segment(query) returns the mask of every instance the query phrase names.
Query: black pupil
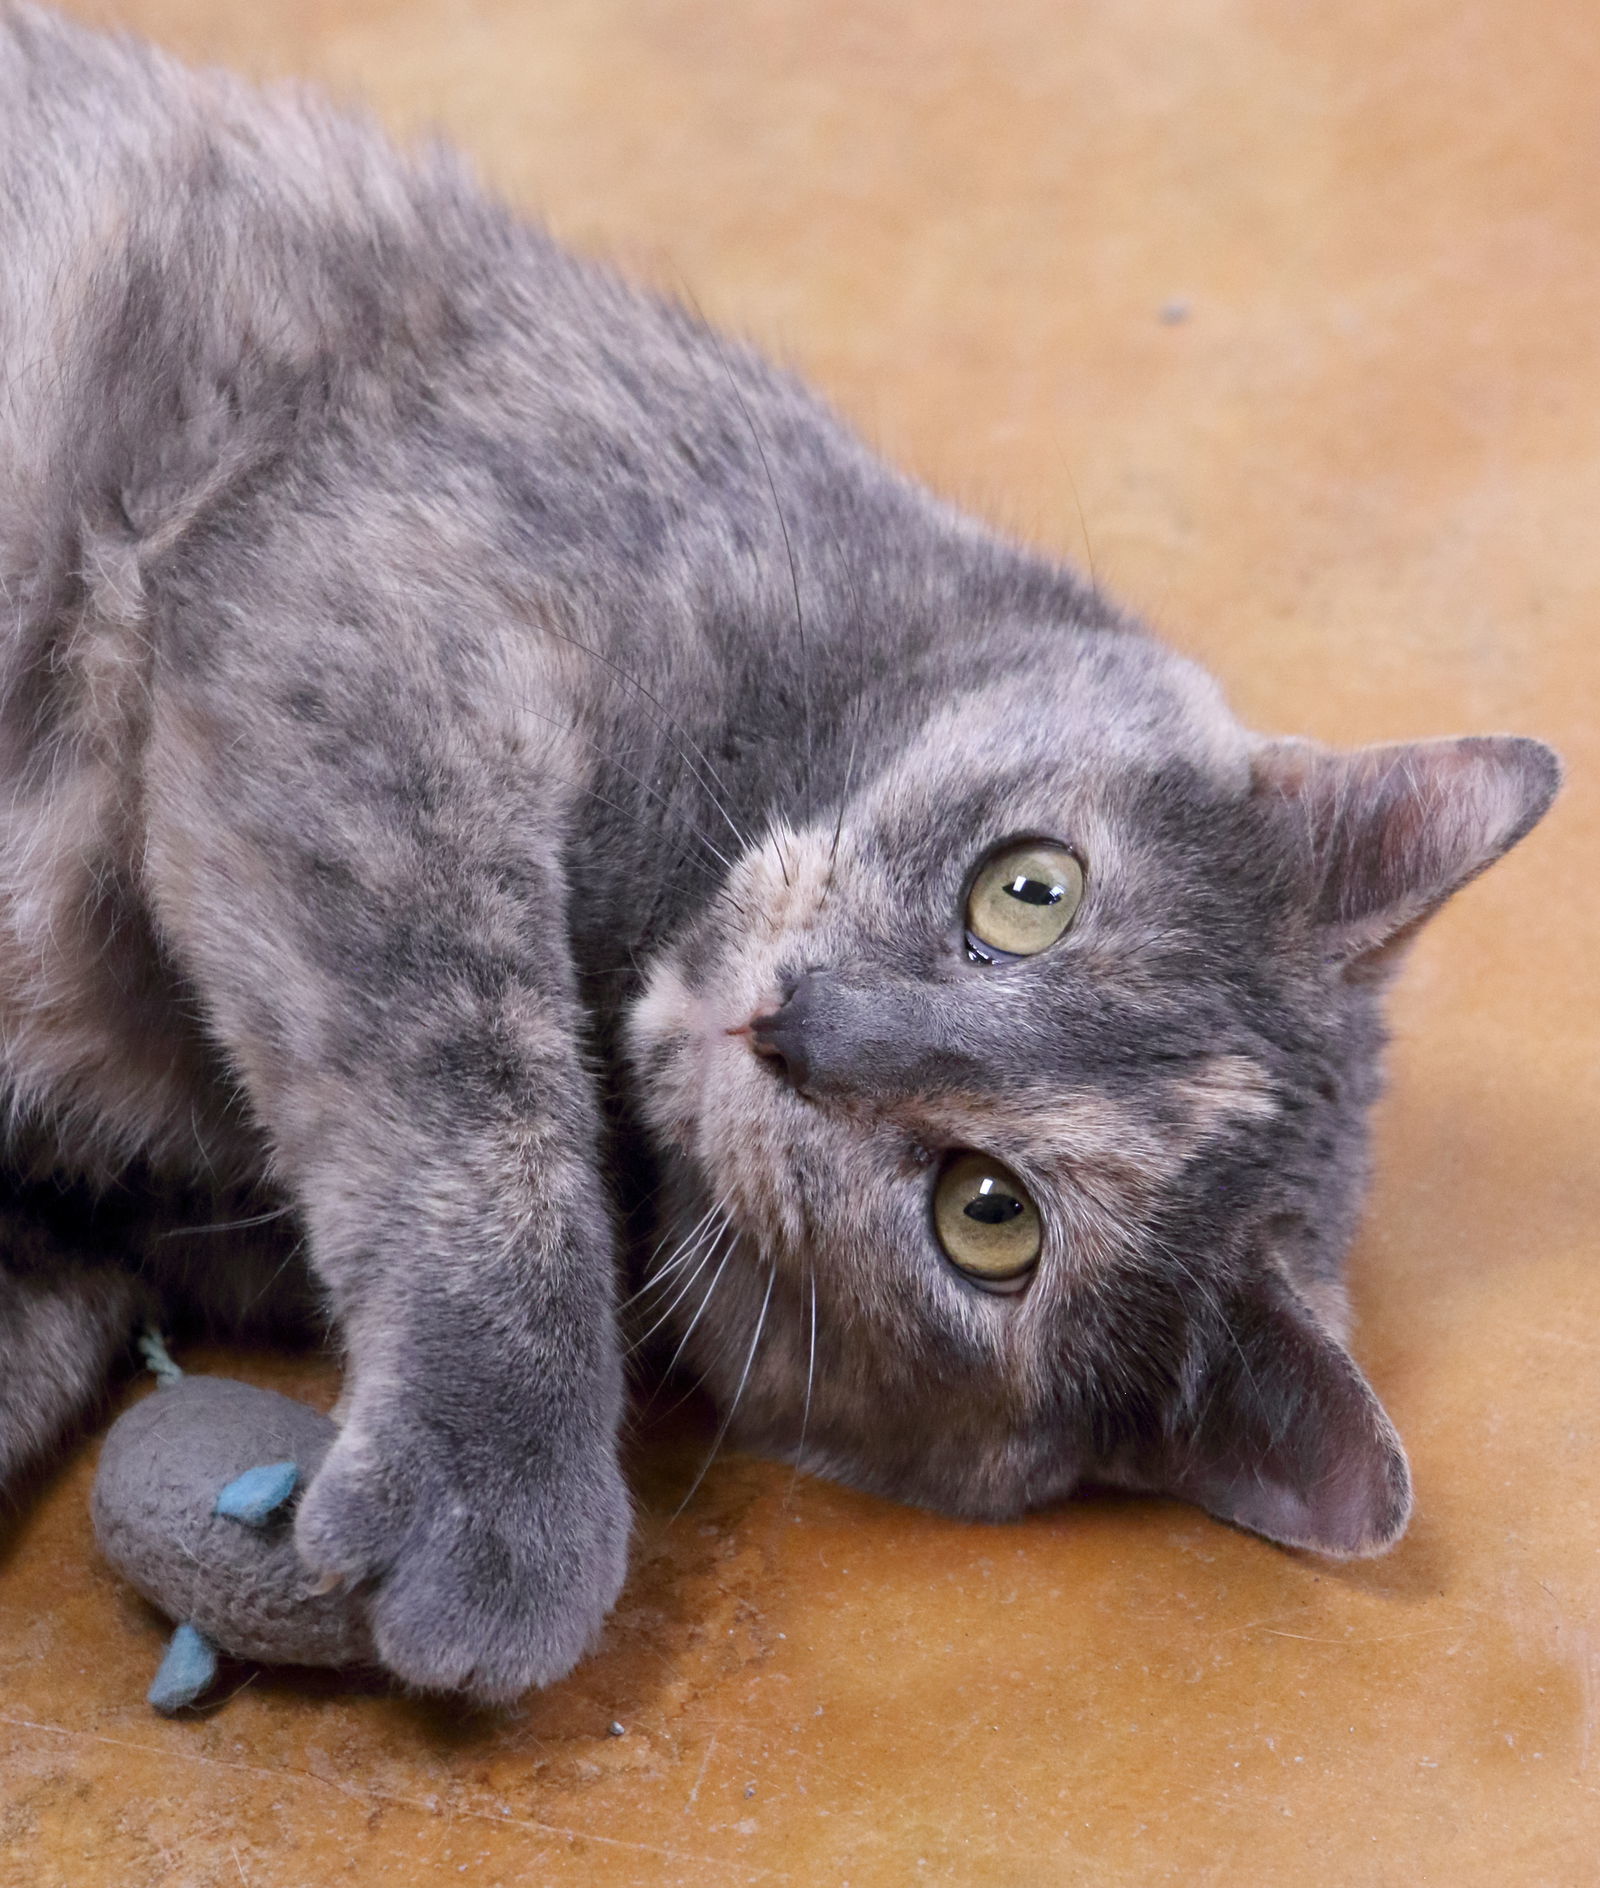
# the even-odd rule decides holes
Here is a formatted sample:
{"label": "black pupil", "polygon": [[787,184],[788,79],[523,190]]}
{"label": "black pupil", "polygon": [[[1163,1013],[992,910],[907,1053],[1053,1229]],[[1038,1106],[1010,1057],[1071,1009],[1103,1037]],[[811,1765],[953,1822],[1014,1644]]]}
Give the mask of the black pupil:
{"label": "black pupil", "polygon": [[986,1190],[969,1201],[963,1209],[966,1216],[985,1225],[997,1225],[1014,1218],[1024,1211],[1022,1202],[1007,1193]]}
{"label": "black pupil", "polygon": [[1023,875],[1013,880],[1005,888],[1009,894],[1020,901],[1036,906],[1047,907],[1059,902],[1063,894],[1063,887]]}

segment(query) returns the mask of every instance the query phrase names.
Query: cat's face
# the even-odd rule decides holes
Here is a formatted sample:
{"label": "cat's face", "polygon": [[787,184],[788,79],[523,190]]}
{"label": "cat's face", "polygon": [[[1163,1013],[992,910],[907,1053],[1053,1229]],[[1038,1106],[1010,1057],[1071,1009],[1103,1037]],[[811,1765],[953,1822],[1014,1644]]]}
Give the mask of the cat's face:
{"label": "cat's face", "polygon": [[[654,972],[630,1024],[643,1108],[669,1169],[670,1232],[640,1306],[710,1386],[738,1438],[858,1485],[959,1512],[1001,1516],[1062,1496],[1086,1478],[1172,1489],[1277,1537],[1349,1552],[1385,1544],[1403,1526],[1408,1500],[1404,1456],[1339,1338],[1337,1267],[1363,1181],[1362,1119],[1375,1082],[1374,953],[1527,828],[1554,788],[1533,744],[1437,744],[1385,768],[1249,738],[1190,666],[1131,638],[1115,672],[1019,677],[955,701],[874,766],[839,814],[767,835]],[[1358,814],[1371,859],[1343,859]],[[1416,755],[1436,756],[1420,802]]]}

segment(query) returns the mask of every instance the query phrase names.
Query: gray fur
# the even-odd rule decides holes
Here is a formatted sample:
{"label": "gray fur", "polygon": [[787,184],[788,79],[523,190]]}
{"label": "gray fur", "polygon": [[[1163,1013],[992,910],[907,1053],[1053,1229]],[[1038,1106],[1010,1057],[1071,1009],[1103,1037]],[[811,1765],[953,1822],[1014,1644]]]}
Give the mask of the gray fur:
{"label": "gray fur", "polygon": [[[1404,1455],[1344,1345],[1340,1261],[1360,1203],[1384,971],[1417,922],[1534,824],[1557,785],[1547,750],[1507,738],[1337,756],[1241,730],[1209,681],[1064,570],[1000,540],[881,465],[802,388],[689,317],[574,259],[484,196],[442,155],[401,160],[370,130],[290,91],[262,94],[24,9],[0,25],[0,574],[8,629],[0,657],[0,1071],[17,1174],[94,1186],[251,1189],[285,1203],[348,1361],[342,1432],[300,1509],[298,1546],[319,1574],[373,1582],[377,1653],[412,1684],[501,1698],[561,1674],[587,1647],[622,1581],[629,1510],[615,1459],[623,1380],[613,1277],[628,1253],[642,1317],[709,1384],[738,1438],[871,1488],[969,1513],[1012,1514],[1095,1478],[1176,1490],[1276,1538],[1349,1554],[1392,1541],[1410,1504]],[[1047,1229],[1032,1288],[1004,1300],[968,1288],[929,1235],[931,1174],[951,1146],[995,1153],[1033,1185]],[[1019,833],[1078,845],[1090,887],[1076,930],[1038,960],[979,968],[962,951],[963,888],[988,848]],[[731,1032],[778,1008],[807,975],[805,1081]],[[102,1366],[106,1318],[83,1317],[80,1375]],[[0,1334],[13,1377],[31,1360]]]}

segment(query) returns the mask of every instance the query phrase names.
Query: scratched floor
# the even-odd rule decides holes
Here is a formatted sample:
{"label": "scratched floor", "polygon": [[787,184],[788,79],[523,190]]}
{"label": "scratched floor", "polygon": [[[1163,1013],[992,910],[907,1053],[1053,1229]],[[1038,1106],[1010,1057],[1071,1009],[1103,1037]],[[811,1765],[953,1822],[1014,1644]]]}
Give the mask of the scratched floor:
{"label": "scratched floor", "polygon": [[[945,489],[1096,572],[1219,670],[1254,721],[1346,741],[1500,726],[1545,734],[1567,753],[1572,786],[1547,828],[1437,923],[1405,978],[1377,1188],[1355,1264],[1362,1355],[1412,1448],[1420,1499],[1414,1532],[1387,1561],[1341,1570],[1270,1550],[1171,1505],[1108,1502],[997,1530],[955,1526],[729,1458],[670,1523],[706,1440],[691,1421],[645,1446],[638,1569],[600,1657],[508,1722],[466,1724],[383,1695],[258,1678],[200,1722],[157,1722],[140,1702],[161,1634],[94,1562],[84,1512],[93,1448],[76,1456],[0,1555],[0,1881],[49,1888],[474,1883],[1434,1884],[1566,1888],[1598,1879],[1600,1759],[1600,1333],[1596,699],[1600,611],[1600,45],[1590,0],[1342,0],[1334,7],[1207,0],[129,0],[122,16],[189,54],[322,77],[403,127],[440,122],[563,234],[670,283],[803,363],[888,449]],[[231,1366],[328,1397],[315,1366],[229,1359]]]}

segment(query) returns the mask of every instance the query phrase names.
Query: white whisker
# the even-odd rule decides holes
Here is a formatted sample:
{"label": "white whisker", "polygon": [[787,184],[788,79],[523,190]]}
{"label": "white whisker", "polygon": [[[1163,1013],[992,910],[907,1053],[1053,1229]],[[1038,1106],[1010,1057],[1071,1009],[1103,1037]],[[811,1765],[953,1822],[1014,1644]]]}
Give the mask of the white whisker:
{"label": "white whisker", "polygon": [[742,1373],[727,1412],[714,1437],[711,1449],[699,1473],[671,1518],[675,1519],[681,1515],[698,1490],[714,1461],[720,1447],[729,1432],[745,1388],[764,1327],[775,1281],[776,1266],[770,1268],[766,1289]]}
{"label": "white whisker", "polygon": [[618,1305],[618,1311],[624,1311],[661,1285],[665,1280],[682,1267],[689,1255],[688,1249],[693,1246],[718,1210],[714,1204],[677,1243],[665,1263],[654,1270],[650,1269],[653,1261],[659,1257],[667,1242],[659,1242],[646,1265],[646,1276],[638,1288]]}
{"label": "white whisker", "polygon": [[[715,1293],[721,1277],[735,1249],[737,1238],[723,1256],[690,1323],[662,1374],[661,1381],[668,1381],[681,1358],[696,1327]],[[716,1244],[732,1229],[731,1220],[726,1222]]]}
{"label": "white whisker", "polygon": [[715,1253],[726,1230],[725,1224],[709,1242],[689,1276],[682,1281],[670,1301],[651,1325],[635,1342],[628,1346],[625,1355],[631,1356],[640,1351],[653,1335],[665,1324],[693,1286]]}
{"label": "white whisker", "polygon": [[249,1228],[276,1220],[292,1213],[295,1209],[291,1204],[256,1215],[231,1221],[175,1228],[158,1235],[159,1240],[164,1241],[169,1239]]}

